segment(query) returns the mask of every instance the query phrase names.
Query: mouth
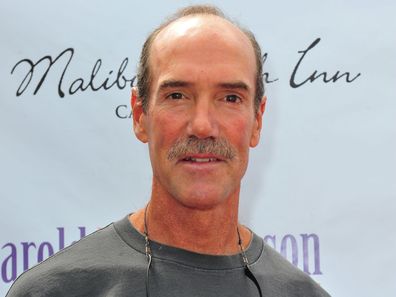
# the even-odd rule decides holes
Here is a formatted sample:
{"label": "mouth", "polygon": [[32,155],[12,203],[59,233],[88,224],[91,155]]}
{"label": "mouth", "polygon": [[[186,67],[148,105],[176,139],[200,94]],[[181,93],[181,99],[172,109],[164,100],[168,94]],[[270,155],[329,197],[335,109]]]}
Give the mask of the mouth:
{"label": "mouth", "polygon": [[202,163],[219,162],[222,160],[215,158],[199,158],[191,157],[187,157],[181,160],[181,161],[185,162]]}
{"label": "mouth", "polygon": [[217,156],[199,156],[195,155],[193,156],[186,156],[180,159],[181,162],[195,163],[199,163],[203,164],[208,163],[213,163],[225,161],[223,159]]}

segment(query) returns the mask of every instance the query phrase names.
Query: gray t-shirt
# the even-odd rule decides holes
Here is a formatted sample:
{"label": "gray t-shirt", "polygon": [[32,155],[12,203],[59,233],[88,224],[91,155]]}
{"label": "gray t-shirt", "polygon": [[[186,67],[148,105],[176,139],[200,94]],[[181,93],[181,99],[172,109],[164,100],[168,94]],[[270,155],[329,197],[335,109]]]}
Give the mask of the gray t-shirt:
{"label": "gray t-shirt", "polygon": [[[16,280],[6,297],[27,296],[35,297],[86,296],[127,296],[146,297],[147,260],[145,253],[145,237],[135,229],[126,216],[125,218],[91,234],[25,272]],[[235,297],[259,297],[258,288],[245,274],[241,255],[221,256],[204,255],[152,242],[151,246],[153,258],[148,279],[150,297],[216,297],[220,296]],[[246,252],[251,270],[258,281],[264,297],[328,297],[329,295],[306,274],[293,266],[275,251],[264,243],[255,233],[249,247]]]}

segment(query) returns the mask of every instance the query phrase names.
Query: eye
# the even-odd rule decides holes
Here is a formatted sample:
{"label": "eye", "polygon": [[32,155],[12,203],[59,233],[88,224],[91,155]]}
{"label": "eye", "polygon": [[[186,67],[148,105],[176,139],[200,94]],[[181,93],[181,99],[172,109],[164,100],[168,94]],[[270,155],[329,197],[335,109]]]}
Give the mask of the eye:
{"label": "eye", "polygon": [[226,95],[225,97],[225,101],[231,103],[239,103],[243,100],[240,97],[234,94],[229,94],[231,95]]}
{"label": "eye", "polygon": [[172,93],[167,96],[167,98],[175,100],[183,99],[184,97],[185,96],[181,93],[175,92],[176,93]]}

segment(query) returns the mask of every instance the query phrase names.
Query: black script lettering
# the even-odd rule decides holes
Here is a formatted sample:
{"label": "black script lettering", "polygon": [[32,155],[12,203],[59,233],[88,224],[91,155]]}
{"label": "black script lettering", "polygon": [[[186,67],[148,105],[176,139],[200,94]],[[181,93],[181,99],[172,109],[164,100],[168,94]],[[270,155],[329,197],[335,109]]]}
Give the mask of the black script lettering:
{"label": "black script lettering", "polygon": [[[84,85],[84,79],[82,78],[78,78],[72,82],[72,83],[69,88],[69,94],[72,95],[76,93],[78,91],[86,91],[90,86],[93,91],[98,91],[103,86],[96,88],[93,83],[94,80],[101,67],[102,63],[102,59],[98,59],[95,63],[91,73],[90,79],[89,83],[85,86]],[[110,74],[113,72],[111,71],[108,73]],[[105,79],[108,80],[108,78]]]}
{"label": "black script lettering", "polygon": [[62,72],[58,85],[58,93],[61,98],[65,97],[64,96],[64,92],[62,90],[62,84],[65,73],[73,57],[74,53],[74,48],[68,48],[63,51],[53,60],[50,55],[45,56],[37,61],[36,63],[29,59],[25,59],[21,60],[15,64],[10,73],[13,74],[15,69],[22,63],[27,63],[30,67],[28,72],[17,89],[16,96],[19,96],[23,94],[30,83],[34,73],[35,67],[43,61],[48,59],[49,64],[36,87],[33,94],[36,95],[38,91],[41,87],[43,83],[46,78],[49,71],[52,67],[64,54],[69,53],[70,55],[68,60]]}
{"label": "black script lettering", "polygon": [[72,95],[79,91],[86,91],[90,87],[92,91],[97,91],[101,89],[108,90],[117,84],[118,89],[123,89],[129,84],[132,89],[136,76],[134,76],[130,79],[125,77],[124,72],[127,67],[129,59],[125,58],[121,63],[117,73],[116,77],[109,86],[109,81],[113,73],[112,69],[108,74],[108,76],[97,88],[94,83],[97,74],[102,66],[102,60],[98,59],[95,63],[91,73],[89,82],[85,85],[84,79],[80,77],[73,81],[69,88],[69,94]]}
{"label": "black script lettering", "polygon": [[[264,72],[263,74],[263,78],[265,83],[272,83],[279,80],[278,78],[270,80],[272,79],[269,78],[269,74],[268,72]],[[266,53],[262,56],[263,68],[264,66],[264,65],[267,59],[268,55],[268,53]]]}
{"label": "black script lettering", "polygon": [[297,52],[302,54],[293,71],[290,78],[290,86],[294,88],[298,88],[308,82],[313,82],[317,79],[322,76],[323,78],[323,82],[326,83],[332,82],[334,83],[340,79],[340,78],[345,76],[345,80],[347,83],[351,83],[361,75],[361,73],[356,74],[353,78],[350,78],[350,72],[345,72],[340,75],[339,69],[333,76],[329,77],[330,75],[326,72],[322,72],[318,74],[318,70],[315,70],[310,76],[300,83],[296,82],[296,75],[303,60],[306,54],[319,43],[321,39],[317,38],[309,45],[307,49]]}
{"label": "black script lettering", "polygon": [[[108,86],[109,78],[108,76],[102,84],[101,87],[102,87],[106,90],[110,89],[112,87],[116,84],[117,81],[114,81],[109,85]],[[112,71],[110,71],[109,74],[109,76],[114,72]]]}
{"label": "black script lettering", "polygon": [[[102,64],[102,60],[100,59],[98,59],[94,65],[93,70],[92,68],[91,76],[90,80],[89,85],[93,91],[98,91],[103,85],[97,88],[94,87],[93,82],[95,77],[99,71],[99,68],[100,70]],[[109,74],[110,75],[114,72],[112,71],[110,71]],[[105,82],[107,82],[108,78],[106,78]],[[106,87],[105,89],[107,90]]]}
{"label": "black script lettering", "polygon": [[[102,89],[107,90],[115,86],[119,89],[123,89],[128,86],[133,87],[137,76],[133,76],[128,79],[124,73],[127,68],[129,60],[128,58],[124,58],[120,65],[116,75],[114,76],[114,71],[110,70],[106,78],[101,82],[97,82],[97,77],[102,65],[102,59],[98,59],[95,63],[93,67],[89,78],[78,77],[72,81],[67,90],[69,95],[73,95],[79,91],[84,92],[90,88],[93,91],[97,91]],[[28,71],[17,89],[16,94],[17,97],[21,96],[26,90],[30,84],[37,66],[44,61],[48,61],[48,65],[35,88],[33,94],[36,95],[42,86],[50,70],[57,61],[66,54],[70,55],[64,67],[59,80],[58,87],[58,94],[62,99],[65,95],[63,88],[63,83],[65,75],[71,61],[72,61],[74,54],[74,48],[68,48],[63,51],[54,59],[49,55],[44,56],[36,62],[34,62],[30,59],[23,59],[17,62],[11,70],[11,74],[14,74],[17,67],[22,64],[26,64],[30,67]]]}
{"label": "black script lettering", "polygon": [[[109,78],[106,78],[99,88],[103,88],[107,90],[111,88],[116,84],[119,89],[124,89],[127,85],[127,83],[129,83],[129,87],[133,88],[136,77],[137,76],[133,76],[131,79],[127,79],[124,75],[124,72],[127,67],[129,60],[128,58],[125,58],[121,63],[117,73],[116,79],[109,85],[108,86]],[[110,70],[109,75],[110,75],[114,72]]]}
{"label": "black script lettering", "polygon": [[[123,73],[127,66],[128,62],[128,58],[125,58],[122,62],[118,71],[117,76],[117,86],[121,89],[125,88],[127,82],[131,82],[131,88],[133,85],[133,83],[135,79],[135,77],[131,80],[127,80],[123,74]],[[123,80],[123,84],[121,84],[121,80],[122,82]],[[122,77],[122,80],[121,79]]]}
{"label": "black script lettering", "polygon": [[85,86],[84,88],[84,82],[83,78],[79,78],[72,82],[72,83],[69,88],[69,94],[71,95],[75,94],[78,90],[84,91],[86,90],[88,86]]}

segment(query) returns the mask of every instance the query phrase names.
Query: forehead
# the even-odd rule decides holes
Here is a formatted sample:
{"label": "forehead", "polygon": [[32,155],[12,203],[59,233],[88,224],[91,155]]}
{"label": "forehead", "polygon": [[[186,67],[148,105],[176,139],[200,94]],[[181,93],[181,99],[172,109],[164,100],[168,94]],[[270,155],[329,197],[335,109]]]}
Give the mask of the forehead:
{"label": "forehead", "polygon": [[201,68],[201,72],[214,73],[217,69],[228,70],[222,72],[233,73],[242,72],[242,75],[247,73],[250,79],[254,80],[256,73],[256,61],[253,47],[248,37],[238,28],[225,19],[215,16],[207,15],[192,16],[184,17],[172,23],[163,29],[156,37],[151,47],[150,58],[150,67],[153,80],[160,72],[184,68],[187,72]]}
{"label": "forehead", "polygon": [[194,15],[183,17],[171,23],[160,31],[155,40],[157,44],[159,44],[164,41],[168,41],[175,40],[179,38],[189,38],[191,39],[199,37],[208,37],[210,38],[215,37],[229,41],[229,43],[235,42],[237,44],[242,44],[251,48],[252,49],[250,41],[246,34],[233,24],[227,20],[221,17],[213,15]]}

